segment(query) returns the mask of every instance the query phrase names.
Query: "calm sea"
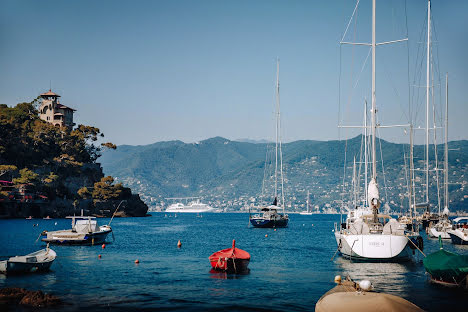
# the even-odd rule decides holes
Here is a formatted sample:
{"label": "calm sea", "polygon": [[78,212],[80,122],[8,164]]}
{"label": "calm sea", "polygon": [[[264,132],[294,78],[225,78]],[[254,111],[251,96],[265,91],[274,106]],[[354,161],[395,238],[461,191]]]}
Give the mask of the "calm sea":
{"label": "calm sea", "polygon": [[[401,296],[430,311],[440,311],[449,309],[466,310],[467,292],[441,288],[429,283],[421,261],[403,264],[351,262],[338,257],[331,259],[337,247],[332,232],[334,223],[339,221],[339,215],[290,215],[290,227],[276,230],[248,228],[248,214],[204,214],[200,217],[195,214],[174,214],[153,213],[151,217],[114,219],[112,226],[116,240],[108,244],[104,250],[99,246],[53,246],[58,255],[50,272],[18,276],[0,276],[0,287],[13,286],[34,290],[38,289],[60,296],[67,305],[59,310],[79,311],[90,310],[110,311],[151,310],[215,311],[219,310],[246,311],[258,310],[295,311],[313,311],[317,300],[327,291],[334,286],[333,279],[338,274],[351,276],[354,280],[369,279],[377,290]],[[26,254],[41,249],[42,244],[34,242],[42,230],[70,229],[70,219],[53,219],[49,220],[0,220],[0,253],[1,257]],[[232,239],[236,239],[236,246],[251,253],[250,274],[240,276],[210,273],[209,256],[214,252],[231,246]],[[424,236],[426,254],[438,249],[437,239],[428,239]],[[446,249],[468,255],[468,247],[453,246],[447,242]],[[110,219],[98,219],[99,224],[106,224]],[[179,238],[183,244],[181,249],[176,248]],[[137,258],[141,263],[135,264]]]}

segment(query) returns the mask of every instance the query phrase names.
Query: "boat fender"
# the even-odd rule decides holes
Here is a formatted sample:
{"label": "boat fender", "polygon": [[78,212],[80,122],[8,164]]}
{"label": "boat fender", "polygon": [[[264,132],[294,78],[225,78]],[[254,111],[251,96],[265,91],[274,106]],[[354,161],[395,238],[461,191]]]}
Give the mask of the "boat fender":
{"label": "boat fender", "polygon": [[106,245],[104,244],[102,244],[101,248],[102,246],[102,249],[105,249]]}
{"label": "boat fender", "polygon": [[336,275],[338,276],[335,276],[334,280],[336,284],[341,284],[341,280],[342,280],[340,275]]}
{"label": "boat fender", "polygon": [[340,250],[342,247],[342,241],[340,237],[339,242],[338,246]]}
{"label": "boat fender", "polygon": [[422,251],[424,250],[424,242],[422,237],[420,236],[418,236],[417,239],[417,244],[418,248]]}
{"label": "boat fender", "polygon": [[373,287],[372,283],[368,280],[363,280],[359,282],[359,286],[361,290],[366,291],[370,291],[374,288]]}

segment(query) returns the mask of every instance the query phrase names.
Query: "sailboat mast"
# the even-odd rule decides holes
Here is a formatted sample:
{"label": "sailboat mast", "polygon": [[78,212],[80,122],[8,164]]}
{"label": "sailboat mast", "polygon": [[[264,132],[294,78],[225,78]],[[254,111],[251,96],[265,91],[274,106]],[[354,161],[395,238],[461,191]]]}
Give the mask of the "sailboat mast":
{"label": "sailboat mast", "polygon": [[357,206],[357,188],[356,171],[356,158],[354,155],[353,164],[353,176],[352,180],[353,184],[353,208],[354,210]]}
{"label": "sailboat mast", "polygon": [[448,173],[449,169],[448,164],[448,72],[446,75],[446,94],[445,121],[445,147],[444,164],[445,170],[444,174],[445,174],[444,180],[445,184],[445,192],[444,196],[445,202],[445,209],[443,210],[447,209],[448,211],[449,203],[448,181]]}
{"label": "sailboat mast", "polygon": [[275,119],[275,135],[276,133],[275,142],[275,198],[277,201],[277,186],[278,174],[277,176],[278,168],[278,132],[279,106],[279,60],[277,57],[277,69],[275,95],[276,102]]}
{"label": "sailboat mast", "polygon": [[365,176],[365,202],[367,205],[368,201],[368,191],[367,193],[368,187],[368,150],[367,152],[368,146],[368,137],[367,118],[367,100],[365,101],[364,120],[364,131],[365,135],[364,144],[364,156]]}
{"label": "sailboat mast", "polygon": [[310,193],[311,192],[307,191],[307,213],[311,212],[309,210],[309,206],[310,204],[309,203]]}
{"label": "sailboat mast", "polygon": [[430,0],[428,0],[427,19],[427,41],[426,74],[426,203],[429,204],[429,108],[430,86],[430,50],[431,28],[431,5]]}
{"label": "sailboat mast", "polygon": [[376,146],[375,142],[376,132],[376,105],[375,90],[376,78],[375,74],[376,70],[376,0],[373,0],[372,15],[372,115],[371,119],[372,127],[371,131],[372,137],[372,179],[376,180],[377,175],[376,170]]}

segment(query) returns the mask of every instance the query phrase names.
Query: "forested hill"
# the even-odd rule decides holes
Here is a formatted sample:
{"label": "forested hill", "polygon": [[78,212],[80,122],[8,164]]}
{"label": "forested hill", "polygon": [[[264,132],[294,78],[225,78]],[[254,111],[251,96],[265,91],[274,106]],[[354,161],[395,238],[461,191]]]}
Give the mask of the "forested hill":
{"label": "forested hill", "polygon": [[[216,137],[196,143],[184,143],[180,141],[161,142],[142,146],[119,146],[117,150],[106,151],[100,160],[106,174],[112,175],[139,191],[149,205],[160,206],[166,197],[198,196],[218,207],[235,210],[250,204],[263,193],[269,201],[273,192],[273,178],[274,143],[255,143],[232,141],[220,137]],[[346,141],[314,141],[304,140],[283,144],[286,203],[293,209],[303,210],[307,190],[310,191],[313,204],[321,210],[338,207],[342,193],[346,201],[350,197],[346,187],[344,193],[342,188],[344,158],[346,154],[346,183],[351,182],[353,156],[359,159],[362,135]],[[407,192],[406,183],[404,153],[408,153],[408,145],[390,143],[379,139],[382,150],[385,176],[382,172],[381,160],[379,157],[379,180],[382,197],[388,196],[388,203],[393,210],[398,211],[408,203],[403,195]],[[468,141],[454,141],[449,143],[450,182],[451,204],[453,210],[468,209],[468,199],[464,199],[468,164]],[[423,169],[424,146],[416,146],[414,150],[415,156],[415,168]],[[421,171],[416,171],[416,193],[421,197],[424,178]],[[436,175],[431,177],[431,200],[437,204]],[[443,145],[438,147],[438,159],[443,160]],[[440,182],[442,185],[442,173],[440,172]],[[432,146],[431,155],[435,155]]]}
{"label": "forested hill", "polygon": [[80,213],[81,208],[88,214],[99,216],[110,216],[115,210],[117,205],[121,202],[120,216],[144,216],[148,208],[141,200],[137,194],[132,194],[131,190],[120,183],[114,184],[114,179],[110,176],[104,178],[102,169],[96,161],[100,157],[102,148],[116,149],[115,145],[109,142],[97,144],[104,136],[97,127],[82,125],[72,127],[56,126],[39,118],[38,106],[40,98],[28,103],[21,103],[13,107],[0,103],[0,218],[31,217],[61,217]]}

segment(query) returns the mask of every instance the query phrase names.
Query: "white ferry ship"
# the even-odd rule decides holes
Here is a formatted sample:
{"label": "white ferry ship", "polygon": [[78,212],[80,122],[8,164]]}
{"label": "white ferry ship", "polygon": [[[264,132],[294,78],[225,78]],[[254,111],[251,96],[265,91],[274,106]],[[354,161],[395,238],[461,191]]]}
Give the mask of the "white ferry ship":
{"label": "white ferry ship", "polygon": [[201,203],[198,199],[193,201],[188,204],[184,204],[180,202],[175,203],[170,205],[166,210],[166,212],[175,213],[200,213],[211,212],[215,212],[214,208],[206,204],[202,203]]}

